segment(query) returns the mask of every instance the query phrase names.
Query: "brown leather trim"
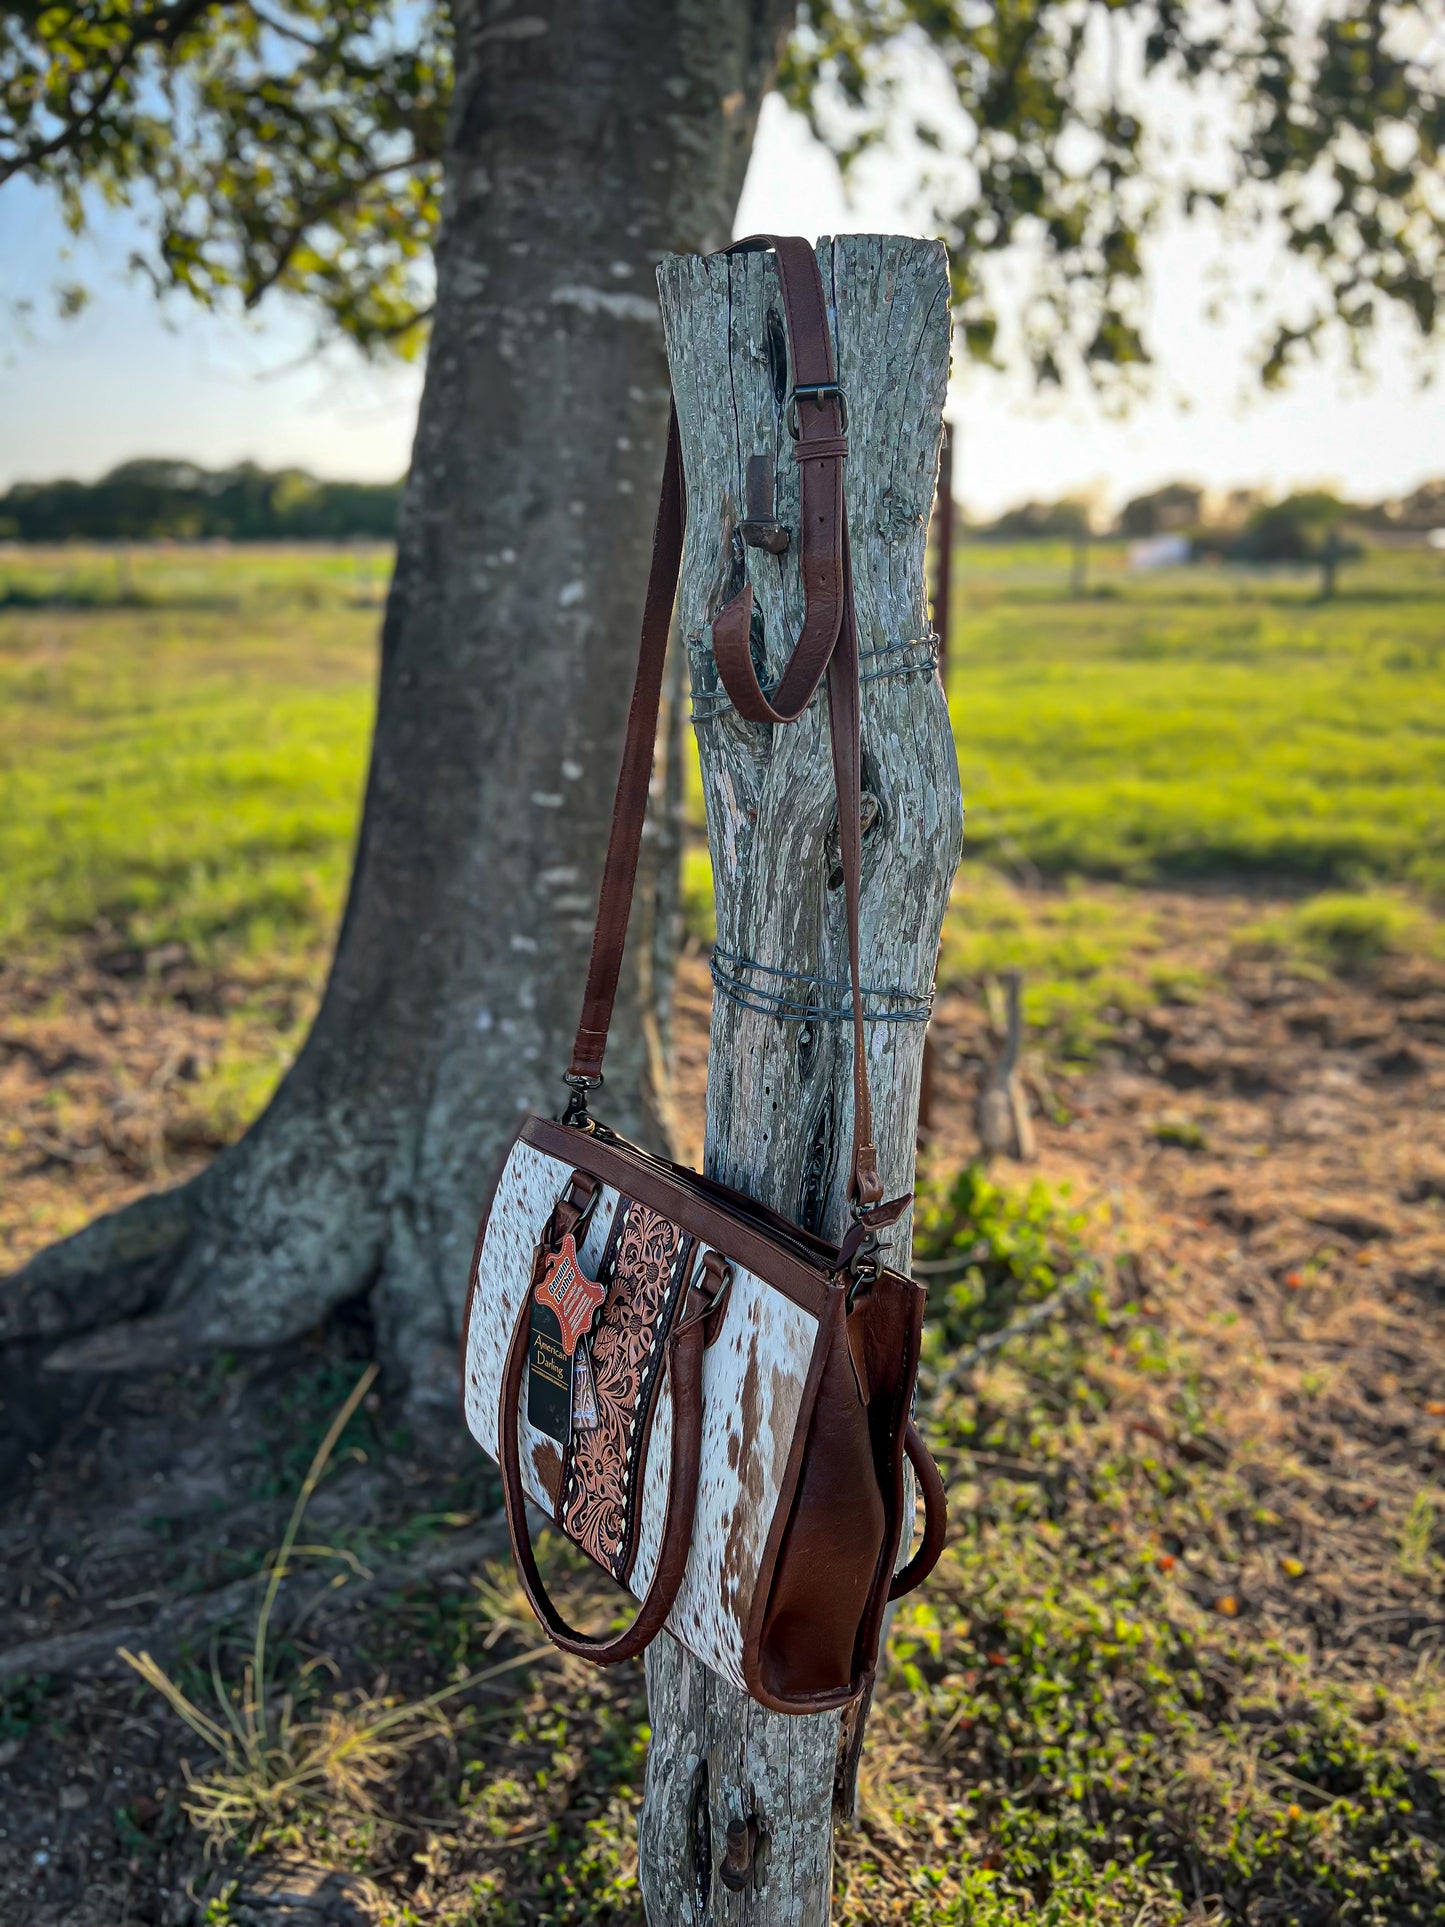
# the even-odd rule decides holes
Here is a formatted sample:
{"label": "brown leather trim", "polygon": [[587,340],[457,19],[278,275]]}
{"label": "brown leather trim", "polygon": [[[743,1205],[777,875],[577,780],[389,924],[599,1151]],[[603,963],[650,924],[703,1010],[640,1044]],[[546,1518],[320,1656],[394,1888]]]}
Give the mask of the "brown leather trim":
{"label": "brown leather trim", "polygon": [[699,1196],[770,1238],[775,1238],[786,1252],[797,1253],[799,1246],[804,1263],[828,1278],[838,1271],[869,1229],[894,1223],[912,1201],[912,1192],[889,1205],[874,1208],[866,1216],[857,1236],[851,1226],[842,1247],[801,1226],[782,1213],[732,1186],[689,1167],[646,1151],[599,1124],[591,1134],[598,1142],[614,1144],[645,1167],[681,1181],[691,1195]]}
{"label": "brown leather trim", "polygon": [[[786,1494],[780,1498],[749,1619],[744,1661],[748,1690],[776,1711],[814,1711],[845,1704],[863,1690],[873,1672],[902,1524],[902,1468],[921,1331],[923,1289],[896,1272],[885,1272],[866,1299],[829,1334],[830,1355],[813,1407],[799,1418]],[[831,1662],[848,1680],[812,1688],[805,1683]],[[910,1583],[926,1574],[922,1551],[907,1570]],[[941,1532],[941,1519],[931,1511],[926,1541]],[[858,1554],[872,1566],[865,1578],[858,1570]],[[868,1518],[868,1494],[876,1498],[876,1517]],[[866,1413],[859,1396],[870,1385]]]}
{"label": "brown leather trim", "polygon": [[618,1138],[603,1138],[535,1115],[524,1120],[518,1138],[573,1167],[589,1171],[616,1189],[664,1213],[685,1230],[752,1273],[815,1316],[821,1315],[831,1289],[821,1264],[817,1269],[773,1241],[763,1229],[747,1224],[686,1182],[685,1174],[660,1167]]}
{"label": "brown leather trim", "polygon": [[703,1250],[701,1265],[703,1285],[698,1288],[706,1288],[710,1301],[704,1317],[705,1348],[710,1348],[721,1334],[731,1296],[735,1269],[722,1254],[711,1248]]}
{"label": "brown leather trim", "polygon": [[903,1466],[912,1395],[918,1369],[925,1295],[924,1287],[895,1273],[884,1273],[853,1314],[863,1320],[864,1349],[873,1390],[869,1413],[875,1471],[887,1514],[887,1525],[870,1594],[869,1606],[859,1630],[860,1650],[874,1666],[903,1526]]}
{"label": "brown leather trim", "polygon": [[871,1383],[863,1337],[857,1320],[850,1318],[846,1322],[846,1334],[851,1364],[853,1368],[855,1383],[861,1403],[866,1406],[871,1401]]}

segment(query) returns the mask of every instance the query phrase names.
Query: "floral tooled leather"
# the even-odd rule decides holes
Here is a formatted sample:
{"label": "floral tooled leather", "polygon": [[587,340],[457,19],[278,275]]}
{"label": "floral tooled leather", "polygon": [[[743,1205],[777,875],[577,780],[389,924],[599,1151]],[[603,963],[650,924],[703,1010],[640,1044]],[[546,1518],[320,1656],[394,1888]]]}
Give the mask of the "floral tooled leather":
{"label": "floral tooled leather", "polygon": [[678,1256],[685,1236],[677,1225],[641,1203],[631,1200],[615,1248],[614,1273],[590,1349],[599,1423],[592,1429],[574,1435],[562,1514],[563,1529],[588,1555],[619,1579],[624,1578],[630,1544],[629,1498],[635,1448],[647,1431],[643,1421],[655,1375],[652,1369],[665,1330]]}

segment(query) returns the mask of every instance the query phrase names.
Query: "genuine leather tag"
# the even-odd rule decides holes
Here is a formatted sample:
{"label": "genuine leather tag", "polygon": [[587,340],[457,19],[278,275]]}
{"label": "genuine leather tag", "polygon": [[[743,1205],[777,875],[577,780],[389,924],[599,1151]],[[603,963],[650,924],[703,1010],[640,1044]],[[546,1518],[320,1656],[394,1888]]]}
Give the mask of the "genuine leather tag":
{"label": "genuine leather tag", "polygon": [[606,1294],[605,1287],[582,1273],[573,1236],[569,1232],[561,1240],[556,1250],[547,1257],[541,1277],[534,1290],[534,1302],[551,1310],[558,1321],[562,1347],[569,1358],[575,1352],[579,1338],[587,1331]]}

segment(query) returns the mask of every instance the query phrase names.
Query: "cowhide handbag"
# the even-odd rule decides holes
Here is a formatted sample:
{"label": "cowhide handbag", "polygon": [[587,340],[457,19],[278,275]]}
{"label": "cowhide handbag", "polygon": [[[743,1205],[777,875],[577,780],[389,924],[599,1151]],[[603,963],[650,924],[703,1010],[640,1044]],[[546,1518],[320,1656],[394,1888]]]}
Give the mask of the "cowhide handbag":
{"label": "cowhide handbag", "polygon": [[[804,240],[757,237],[737,247],[777,251],[794,381],[787,417],[801,474],[800,557],[807,605],[801,638],[776,688],[765,694],[750,658],[751,588],[720,611],[712,634],[719,675],[741,717],[781,725],[797,719],[826,674],[850,958],[854,1087],[850,1231],[836,1247],[728,1187],[634,1147],[591,1117],[622,957],[653,752],[669,623],[681,556],[685,503],[678,422],[673,411],[634,688],[583,1011],[567,1081],[573,1093],[561,1120],[524,1120],[481,1221],[462,1344],[465,1415],[472,1434],[501,1465],[507,1520],[520,1577],[539,1619],[559,1647],[602,1663],[638,1654],[663,1626],[717,1672],[774,1710],[808,1713],[848,1702],[873,1673],[886,1603],[927,1577],[944,1543],[943,1486],[910,1418],[924,1307],[922,1287],[880,1262],[877,1234],[905,1211],[910,1197],[884,1202],[872,1138],[859,971],[860,785],[858,648],[842,481],[847,425],[814,252]],[[545,1589],[530,1543],[529,1501],[641,1603],[634,1621],[614,1637],[591,1637],[568,1626]],[[912,1461],[926,1505],[923,1540],[901,1572],[893,1570],[904,1527],[905,1455]]]}

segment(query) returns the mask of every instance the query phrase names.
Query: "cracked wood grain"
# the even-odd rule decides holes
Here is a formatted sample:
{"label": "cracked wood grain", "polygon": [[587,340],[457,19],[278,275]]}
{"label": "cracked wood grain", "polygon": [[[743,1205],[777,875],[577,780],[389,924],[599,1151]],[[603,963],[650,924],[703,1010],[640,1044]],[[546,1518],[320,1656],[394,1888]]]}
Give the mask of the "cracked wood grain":
{"label": "cracked wood grain", "polygon": [[[665,336],[682,432],[690,513],[676,619],[688,650],[722,948],[789,977],[762,980],[814,1004],[846,1003],[846,995],[817,987],[848,976],[826,707],[821,693],[796,725],[774,728],[741,722],[718,689],[708,624],[747,574],[754,587],[765,681],[779,675],[804,614],[795,545],[778,556],[737,540],[749,457],[772,457],[780,522],[797,527],[799,486],[782,414],[788,383],[780,294],[771,256],[666,258],[659,270]],[[920,642],[927,637],[923,545],[935,484],[950,342],[946,253],[940,244],[903,237],[850,235],[820,242],[818,252],[851,420],[846,478],[863,668],[864,839],[862,953],[864,983],[922,1000],[932,981],[944,908],[960,849],[962,812],[946,703]],[[641,1884],[653,1927],[818,1927],[829,1915],[837,1715],[794,1717],[766,1712],[663,1635],[646,1656],[653,1736],[640,1829]],[[786,1022],[714,995],[705,1143],[707,1170],[835,1239],[844,1229],[851,1108],[851,1032],[843,1021]],[[871,1024],[868,1045],[880,1166],[888,1196],[911,1188],[924,1027],[903,1022]],[[753,1814],[762,1832],[751,1883],[733,1893],[717,1878],[729,1824]],[[906,1264],[911,1225],[895,1231],[892,1261]]]}

